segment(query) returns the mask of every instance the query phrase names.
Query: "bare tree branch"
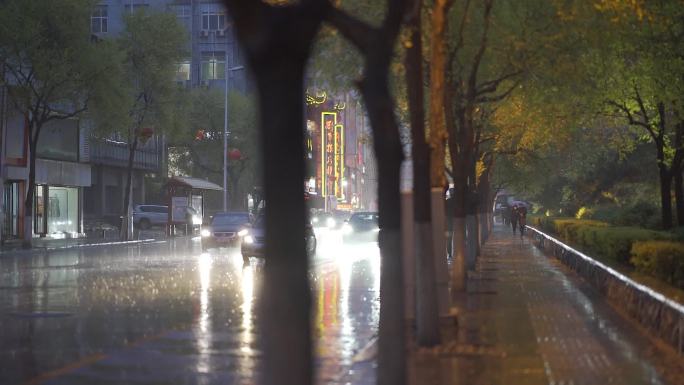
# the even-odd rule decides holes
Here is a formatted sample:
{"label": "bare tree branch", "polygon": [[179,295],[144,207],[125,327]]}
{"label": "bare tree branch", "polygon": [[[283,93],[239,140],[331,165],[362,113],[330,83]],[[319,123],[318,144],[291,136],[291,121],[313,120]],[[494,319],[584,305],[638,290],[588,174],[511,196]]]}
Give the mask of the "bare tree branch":
{"label": "bare tree branch", "polygon": [[468,80],[468,94],[475,96],[477,81],[477,76],[482,59],[486,51],[490,22],[491,11],[494,0],[484,0],[483,30],[478,50],[475,55]]}
{"label": "bare tree branch", "polygon": [[501,94],[493,96],[482,96],[476,99],[476,103],[487,103],[498,102],[506,98],[519,86],[520,82],[521,81],[516,81],[514,84]]}
{"label": "bare tree branch", "polygon": [[477,88],[476,93],[477,97],[486,93],[491,93],[496,91],[502,82],[512,78],[519,75],[523,73],[523,71],[515,71],[503,75],[496,79],[488,81],[481,83]]}
{"label": "bare tree branch", "polygon": [[378,34],[379,30],[350,15],[346,12],[336,7],[331,6],[327,15],[327,20],[361,51],[365,53],[371,51],[376,46],[374,37]]}

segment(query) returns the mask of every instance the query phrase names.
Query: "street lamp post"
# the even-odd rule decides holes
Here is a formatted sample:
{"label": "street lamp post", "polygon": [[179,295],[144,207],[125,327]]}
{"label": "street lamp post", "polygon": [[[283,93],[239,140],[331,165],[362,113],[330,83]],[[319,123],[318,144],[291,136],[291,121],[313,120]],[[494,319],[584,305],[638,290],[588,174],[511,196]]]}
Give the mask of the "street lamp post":
{"label": "street lamp post", "polygon": [[226,66],[225,81],[225,104],[224,119],[223,152],[223,212],[227,211],[227,199],[228,195],[227,186],[228,162],[228,92],[228,76],[230,72],[240,70],[244,68],[243,66],[235,66],[237,67],[227,68]]}

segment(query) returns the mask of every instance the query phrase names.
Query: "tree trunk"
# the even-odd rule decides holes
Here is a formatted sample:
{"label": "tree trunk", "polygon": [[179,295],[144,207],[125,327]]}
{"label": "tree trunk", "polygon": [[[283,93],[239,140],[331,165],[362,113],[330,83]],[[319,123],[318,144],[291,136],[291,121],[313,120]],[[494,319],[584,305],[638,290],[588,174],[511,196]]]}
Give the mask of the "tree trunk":
{"label": "tree trunk", "polygon": [[401,211],[400,196],[400,171],[403,155],[397,122],[394,113],[394,104],[389,89],[387,75],[394,44],[390,41],[387,47],[378,47],[378,51],[367,53],[365,75],[359,86],[365,102],[373,131],[374,148],[378,165],[378,191],[379,225],[380,229],[379,242],[382,263],[381,268],[381,281],[380,294],[381,298],[378,352],[378,385],[401,385],[406,382],[404,325],[403,310],[403,269],[401,257],[400,222]]}
{"label": "tree trunk", "polygon": [[[36,164],[37,152],[37,147],[41,126],[31,121],[29,125],[29,173],[27,190],[24,205],[24,213],[23,240],[22,244],[24,248],[29,248],[32,246],[33,230],[33,209],[35,190]],[[35,131],[35,136],[33,132],[34,126],[36,126]]]}
{"label": "tree trunk", "polygon": [[[467,194],[467,182],[464,168],[453,155],[454,151],[452,149],[452,164],[454,184],[453,211],[451,214],[453,218],[452,222],[453,226],[452,245],[453,260],[452,265],[452,298],[456,298],[458,293],[465,292],[466,288],[467,253],[466,232],[467,201],[465,197]],[[450,139],[450,148],[452,147]]]}
{"label": "tree trunk", "polygon": [[672,227],[672,208],[671,195],[672,175],[664,164],[659,162],[659,172],[660,186],[661,204],[662,226],[666,231]]}
{"label": "tree trunk", "polygon": [[466,229],[464,216],[459,216],[457,214],[452,218],[453,227],[452,244],[453,256],[451,278],[451,288],[452,298],[456,298],[459,293],[464,293],[466,290],[466,264],[465,235]]}
{"label": "tree trunk", "polygon": [[259,383],[270,385],[309,385],[313,382],[312,369],[311,296],[308,276],[309,266],[305,243],[305,226],[307,219],[303,190],[304,176],[304,72],[314,37],[318,31],[327,5],[323,2],[304,2],[294,5],[276,7],[257,2],[227,0],[228,9],[234,17],[237,33],[256,78],[260,113],[261,149],[264,158],[261,163],[264,187],[266,240],[265,247],[266,261],[260,297],[258,325],[262,354]]}
{"label": "tree trunk", "polygon": [[264,158],[264,190],[267,207],[265,211],[266,227],[266,261],[261,297],[260,326],[264,355],[262,374],[266,384],[311,384],[312,365],[310,314],[311,302],[308,278],[308,259],[306,251],[304,230],[306,215],[302,186],[304,175],[303,103],[304,99],[303,82],[304,63],[294,60],[280,60],[270,65],[255,68],[259,93],[260,110],[269,112],[262,114],[262,130],[261,141]]}
{"label": "tree trunk", "polygon": [[446,63],[446,44],[447,14],[452,1],[444,0],[434,0],[431,23],[431,49],[430,72],[430,126],[431,168],[430,180],[433,188],[444,188],[446,182],[444,166],[445,156],[445,145],[448,138],[445,123],[445,85]]}
{"label": "tree trunk", "polygon": [[677,223],[678,226],[684,226],[684,197],[683,180],[681,164],[676,167],[673,167],[672,170],[674,182],[674,188],[676,209]]}
{"label": "tree trunk", "polygon": [[405,64],[412,137],[412,152],[413,180],[415,252],[417,293],[416,298],[416,305],[417,341],[420,346],[434,346],[440,343],[438,297],[436,288],[435,251],[433,247],[433,235],[431,223],[430,165],[430,152],[425,139],[422,54],[421,15],[421,0],[416,0],[409,24],[411,46],[406,49]]}
{"label": "tree trunk", "polygon": [[671,169],[674,180],[674,185],[677,221],[678,226],[684,226],[684,191],[682,171],[682,164],[684,161],[684,148],[682,148],[684,131],[684,122],[679,122],[675,127],[675,153]]}
{"label": "tree trunk", "polygon": [[451,278],[451,290],[452,298],[456,299],[459,293],[465,292],[466,288],[466,226],[465,222],[467,205],[466,199],[467,191],[467,175],[463,160],[462,132],[458,131],[463,124],[463,117],[462,110],[453,111],[458,108],[453,97],[455,90],[451,87],[445,91],[444,99],[446,127],[449,134],[448,147],[450,153],[454,187],[454,195],[450,198],[453,212],[449,213],[452,217],[452,228],[453,232],[451,238],[452,265]]}
{"label": "tree trunk", "polygon": [[468,213],[466,216],[466,263],[468,270],[474,270],[476,262],[478,243],[478,235],[476,219],[476,213]]}
{"label": "tree trunk", "polygon": [[659,171],[660,186],[662,223],[663,229],[667,230],[672,227],[672,207],[671,196],[672,174],[666,163],[665,154],[665,134],[667,126],[666,123],[666,116],[664,103],[658,101],[657,107],[659,118],[658,124],[659,128],[655,141],[657,153],[657,160]]}
{"label": "tree trunk", "polygon": [[357,83],[366,105],[372,129],[373,141],[378,167],[378,174],[379,244],[382,263],[380,292],[381,300],[379,329],[377,383],[381,385],[402,385],[406,383],[406,358],[405,346],[403,272],[400,231],[401,231],[400,167],[403,160],[403,154],[398,125],[395,118],[394,103],[390,92],[388,79],[389,69],[401,23],[406,13],[406,1],[402,0],[389,1],[385,19],[380,27],[373,27],[334,8],[328,13],[328,20],[360,49],[365,59],[365,66],[362,79]]}
{"label": "tree trunk", "polygon": [[479,182],[477,187],[479,204],[479,217],[478,219],[481,243],[484,244],[487,240],[489,236],[489,217],[492,210],[490,195],[490,183],[489,179],[490,171],[492,166],[490,164],[485,170],[480,177]]}
{"label": "tree trunk", "polygon": [[125,193],[123,202],[122,213],[123,219],[121,223],[121,228],[120,237],[122,241],[132,240],[132,223],[131,219],[132,213],[132,186],[134,158],[138,143],[137,133],[134,129],[133,135],[129,136],[129,153],[126,172],[127,172],[126,179]]}

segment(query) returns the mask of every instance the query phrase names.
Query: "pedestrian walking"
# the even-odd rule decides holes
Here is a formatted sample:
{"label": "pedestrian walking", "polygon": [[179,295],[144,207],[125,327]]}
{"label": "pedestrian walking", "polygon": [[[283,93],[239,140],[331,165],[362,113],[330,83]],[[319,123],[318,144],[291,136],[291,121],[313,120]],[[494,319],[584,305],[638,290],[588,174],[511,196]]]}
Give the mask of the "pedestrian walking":
{"label": "pedestrian walking", "polygon": [[501,214],[502,220],[504,225],[509,225],[510,221],[511,209],[507,204],[503,204],[501,207]]}
{"label": "pedestrian walking", "polygon": [[514,235],[516,234],[516,230],[518,223],[518,218],[517,207],[515,204],[511,206],[510,213],[510,221]]}
{"label": "pedestrian walking", "polygon": [[524,235],[524,234],[526,227],[526,219],[527,209],[525,205],[519,205],[517,211],[518,217],[518,221],[520,228],[520,233],[521,239]]}

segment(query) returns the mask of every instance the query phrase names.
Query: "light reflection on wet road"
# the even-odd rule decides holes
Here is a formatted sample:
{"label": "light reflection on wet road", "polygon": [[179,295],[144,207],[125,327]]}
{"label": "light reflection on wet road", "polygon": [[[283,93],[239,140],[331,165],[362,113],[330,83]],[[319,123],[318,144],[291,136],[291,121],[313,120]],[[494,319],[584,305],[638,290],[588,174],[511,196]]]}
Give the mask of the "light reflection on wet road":
{"label": "light reflection on wet road", "polygon": [[[199,384],[253,384],[259,352],[255,321],[263,260],[252,259],[249,266],[244,266],[238,249],[223,249],[201,254],[199,242],[180,240],[176,242],[141,246],[96,248],[59,252],[54,254],[0,258],[0,384],[47,383],[52,384],[138,383]],[[334,382],[343,371],[351,365],[353,356],[371,340],[376,333],[379,314],[379,254],[375,243],[343,245],[338,233],[323,231],[318,234],[319,242],[317,254],[312,259],[313,326],[317,344],[316,355],[317,383]]]}

